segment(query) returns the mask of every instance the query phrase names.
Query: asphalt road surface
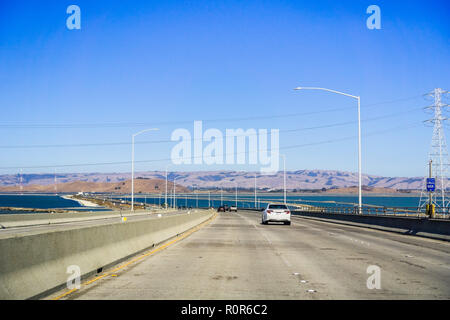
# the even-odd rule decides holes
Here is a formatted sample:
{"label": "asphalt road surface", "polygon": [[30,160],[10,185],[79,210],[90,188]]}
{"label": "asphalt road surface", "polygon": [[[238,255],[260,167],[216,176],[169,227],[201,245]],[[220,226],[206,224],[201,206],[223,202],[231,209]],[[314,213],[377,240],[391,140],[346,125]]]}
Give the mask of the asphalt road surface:
{"label": "asphalt road surface", "polygon": [[[260,213],[239,211],[238,213],[219,213],[216,219],[196,232],[158,252],[129,265],[116,273],[95,281],[68,295],[63,299],[267,299],[271,300],[298,299],[450,299],[450,243],[417,237],[311,220],[292,216],[292,225],[273,224],[261,225]],[[379,266],[381,289],[368,289],[367,281],[371,274],[367,273],[368,266]]]}

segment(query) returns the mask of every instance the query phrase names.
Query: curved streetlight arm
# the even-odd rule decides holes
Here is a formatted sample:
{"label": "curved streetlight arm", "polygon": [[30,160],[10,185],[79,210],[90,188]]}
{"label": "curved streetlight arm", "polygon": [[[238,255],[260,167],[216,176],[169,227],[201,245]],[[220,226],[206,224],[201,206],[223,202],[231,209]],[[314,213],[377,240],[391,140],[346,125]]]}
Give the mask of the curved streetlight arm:
{"label": "curved streetlight arm", "polygon": [[360,108],[360,96],[357,96],[330,89],[317,87],[298,87],[293,90],[320,90],[334,93],[350,97],[356,99],[358,102],[358,176],[359,174],[358,181],[358,202],[359,214],[362,214],[362,184],[361,153],[361,131]]}
{"label": "curved streetlight arm", "polygon": [[150,129],[145,129],[138,132],[132,135],[134,137],[141,134],[145,132],[152,131],[157,131],[160,129],[158,128],[148,128]]}
{"label": "curved streetlight arm", "polygon": [[315,87],[298,87],[293,90],[319,90],[326,91],[334,93],[339,94],[350,97],[357,99],[361,98],[360,97],[334,90],[325,88]]}

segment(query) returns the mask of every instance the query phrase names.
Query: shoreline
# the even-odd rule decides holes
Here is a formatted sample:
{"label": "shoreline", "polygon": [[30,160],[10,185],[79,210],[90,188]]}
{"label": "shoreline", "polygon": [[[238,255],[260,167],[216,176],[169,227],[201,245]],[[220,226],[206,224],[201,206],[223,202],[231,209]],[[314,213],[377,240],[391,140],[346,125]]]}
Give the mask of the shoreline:
{"label": "shoreline", "polygon": [[101,206],[97,204],[86,200],[84,200],[73,198],[73,195],[65,195],[60,197],[67,200],[72,200],[77,202],[81,205],[85,207],[99,207]]}

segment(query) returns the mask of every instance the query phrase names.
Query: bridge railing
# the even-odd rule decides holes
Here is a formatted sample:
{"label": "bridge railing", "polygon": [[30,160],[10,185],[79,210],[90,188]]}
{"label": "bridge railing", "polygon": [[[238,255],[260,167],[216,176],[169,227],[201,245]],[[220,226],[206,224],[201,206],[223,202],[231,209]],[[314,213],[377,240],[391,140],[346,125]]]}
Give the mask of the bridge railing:
{"label": "bridge railing", "polygon": [[[300,206],[295,210],[305,212],[314,212],[332,214],[350,214],[359,215],[357,214],[374,216],[381,215],[379,216],[387,215],[392,216],[415,217],[426,218],[430,216],[426,212],[426,208],[408,207],[385,207],[363,206],[360,213],[357,206],[328,206],[324,207],[318,206]],[[450,219],[450,215],[449,208],[435,208],[435,219]]]}

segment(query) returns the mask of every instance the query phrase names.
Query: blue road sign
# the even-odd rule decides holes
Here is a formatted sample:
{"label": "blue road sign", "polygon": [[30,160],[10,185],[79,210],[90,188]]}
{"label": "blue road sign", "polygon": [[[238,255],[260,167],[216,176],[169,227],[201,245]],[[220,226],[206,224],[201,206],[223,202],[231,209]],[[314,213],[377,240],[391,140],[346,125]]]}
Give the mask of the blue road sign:
{"label": "blue road sign", "polygon": [[435,178],[427,178],[426,181],[426,187],[428,192],[434,192],[435,190]]}

